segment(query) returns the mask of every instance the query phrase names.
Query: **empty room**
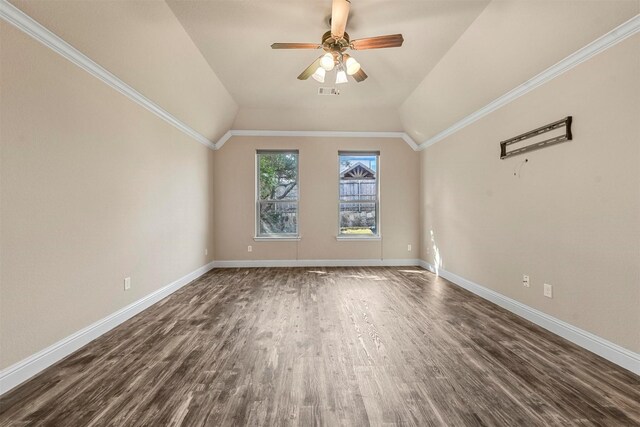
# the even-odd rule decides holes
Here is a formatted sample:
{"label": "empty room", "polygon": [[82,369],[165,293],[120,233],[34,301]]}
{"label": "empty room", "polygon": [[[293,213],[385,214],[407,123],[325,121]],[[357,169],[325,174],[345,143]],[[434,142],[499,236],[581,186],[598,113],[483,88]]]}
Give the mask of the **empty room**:
{"label": "empty room", "polygon": [[43,426],[640,426],[640,0],[0,0],[0,427]]}

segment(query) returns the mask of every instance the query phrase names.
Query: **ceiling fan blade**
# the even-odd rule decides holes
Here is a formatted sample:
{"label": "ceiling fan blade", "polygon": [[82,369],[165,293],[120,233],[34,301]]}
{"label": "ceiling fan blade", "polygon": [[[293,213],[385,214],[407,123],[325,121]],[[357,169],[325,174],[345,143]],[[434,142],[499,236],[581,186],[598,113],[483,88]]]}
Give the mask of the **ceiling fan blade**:
{"label": "ceiling fan blade", "polygon": [[343,37],[344,35],[350,8],[350,0],[333,0],[332,6],[331,27],[331,34],[338,39]]}
{"label": "ceiling fan blade", "polygon": [[364,72],[362,68],[360,68],[358,72],[355,73],[351,76],[357,81],[355,82],[360,82],[364,81],[368,77],[366,73]]}
{"label": "ceiling fan blade", "polygon": [[322,47],[320,44],[314,43],[273,43],[271,46],[272,49],[318,49]]}
{"label": "ceiling fan blade", "polygon": [[389,35],[359,39],[351,41],[351,48],[355,50],[375,49],[384,48],[398,47],[402,46],[404,40],[402,34],[396,34],[392,35]]}
{"label": "ceiling fan blade", "polygon": [[305,80],[309,78],[316,70],[320,65],[320,61],[322,57],[323,56],[320,56],[300,74],[297,78],[300,80]]}

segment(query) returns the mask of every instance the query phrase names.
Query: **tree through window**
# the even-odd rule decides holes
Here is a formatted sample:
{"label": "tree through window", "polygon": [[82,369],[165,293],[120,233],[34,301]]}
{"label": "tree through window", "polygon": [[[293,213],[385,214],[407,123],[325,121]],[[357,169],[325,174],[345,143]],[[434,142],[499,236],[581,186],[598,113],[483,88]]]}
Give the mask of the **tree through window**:
{"label": "tree through window", "polygon": [[256,228],[258,237],[289,237],[298,235],[297,215],[298,211],[298,151],[268,151],[258,150],[257,155],[258,196],[257,205],[257,221]]}

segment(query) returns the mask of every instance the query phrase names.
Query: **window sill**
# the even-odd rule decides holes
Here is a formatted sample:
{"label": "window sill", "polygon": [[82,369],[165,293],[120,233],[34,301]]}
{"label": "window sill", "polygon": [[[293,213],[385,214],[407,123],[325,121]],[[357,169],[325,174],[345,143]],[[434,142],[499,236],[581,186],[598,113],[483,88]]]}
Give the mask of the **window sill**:
{"label": "window sill", "polygon": [[301,240],[301,236],[254,236],[253,240],[256,241],[290,241],[288,242],[295,241],[299,241]]}
{"label": "window sill", "polygon": [[343,235],[339,235],[335,238],[339,241],[377,241],[381,240],[381,236],[380,235],[374,236],[365,236],[359,237]]}

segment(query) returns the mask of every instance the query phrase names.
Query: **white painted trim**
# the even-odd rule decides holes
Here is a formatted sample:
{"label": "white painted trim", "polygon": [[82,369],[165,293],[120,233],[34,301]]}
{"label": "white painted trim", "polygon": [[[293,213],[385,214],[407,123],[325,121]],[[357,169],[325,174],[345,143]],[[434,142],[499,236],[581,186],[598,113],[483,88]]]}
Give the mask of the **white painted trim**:
{"label": "white painted trim", "polygon": [[414,151],[418,151],[419,149],[419,147],[417,143],[405,132],[401,132],[401,137]]}
{"label": "white painted trim", "polygon": [[13,365],[0,371],[0,395],[5,393],[97,338],[171,294],[214,268],[214,262],[210,262],[179,279],[100,320],[40,351]]}
{"label": "white painted trim", "polygon": [[328,259],[324,260],[238,260],[214,261],[215,268],[243,268],[266,267],[336,267],[345,266],[349,267],[370,266],[416,266],[420,265],[420,260],[416,259],[333,259],[335,260]]}
{"label": "white painted trim", "polygon": [[232,136],[269,136],[292,137],[335,137],[400,138],[415,151],[420,151],[435,143],[444,139],[481,118],[556,77],[603,51],[640,31],[640,14],[636,16],[529,80],[420,144],[416,143],[406,132],[368,132],[346,131],[305,131],[229,130],[215,143],[204,136],[143,95],[53,33],[6,0],[0,0],[0,17],[9,23],[86,71],[148,110],[200,143],[214,150],[220,149]]}
{"label": "white painted trim", "polygon": [[278,241],[285,242],[295,242],[300,241],[302,237],[301,236],[289,237],[281,237],[269,236],[271,237],[263,236],[254,236],[253,240],[257,242],[263,241],[272,242]]}
{"label": "white painted trim", "polygon": [[231,130],[228,130],[214,145],[214,149],[217,150],[221,148],[233,135]]}
{"label": "white painted trim", "polygon": [[108,85],[178,129],[188,136],[211,149],[215,149],[214,143],[204,136],[168,112],[82,53],[46,28],[6,0],[0,0],[0,17],[44,45]]}
{"label": "white painted trim", "polygon": [[596,55],[604,51],[640,31],[640,13],[629,20],[602,36],[530,79],[476,111],[418,145],[417,150],[422,150],[433,144],[446,138],[494,111],[510,103],[518,98],[569,70]]}
{"label": "white painted trim", "polygon": [[428,270],[461,287],[545,329],[630,371],[640,376],[640,354],[636,353],[595,335],[526,305],[485,287],[440,268],[436,268],[423,260],[419,260],[419,265]]}
{"label": "white painted trim", "polygon": [[401,139],[411,147],[414,151],[418,149],[418,146],[408,134],[404,132],[348,131],[299,131],[277,130],[230,130],[224,135],[214,144],[215,149],[219,149],[233,136],[275,137],[318,137],[341,138],[394,138]]}
{"label": "white painted trim", "polygon": [[361,237],[345,235],[338,235],[337,237],[336,235],[336,240],[341,241],[379,241],[383,240],[381,235],[369,236],[363,236]]}
{"label": "white painted trim", "polygon": [[[196,270],[139,300],[17,363],[0,371],[0,396],[117,326],[191,282],[214,268],[275,267],[314,267],[339,266],[420,266],[435,273],[435,268],[423,260],[413,259],[361,259],[359,260],[256,260],[214,261]],[[439,268],[437,274],[450,281],[522,317],[620,366],[640,375],[640,355],[523,304],[447,271]]]}

